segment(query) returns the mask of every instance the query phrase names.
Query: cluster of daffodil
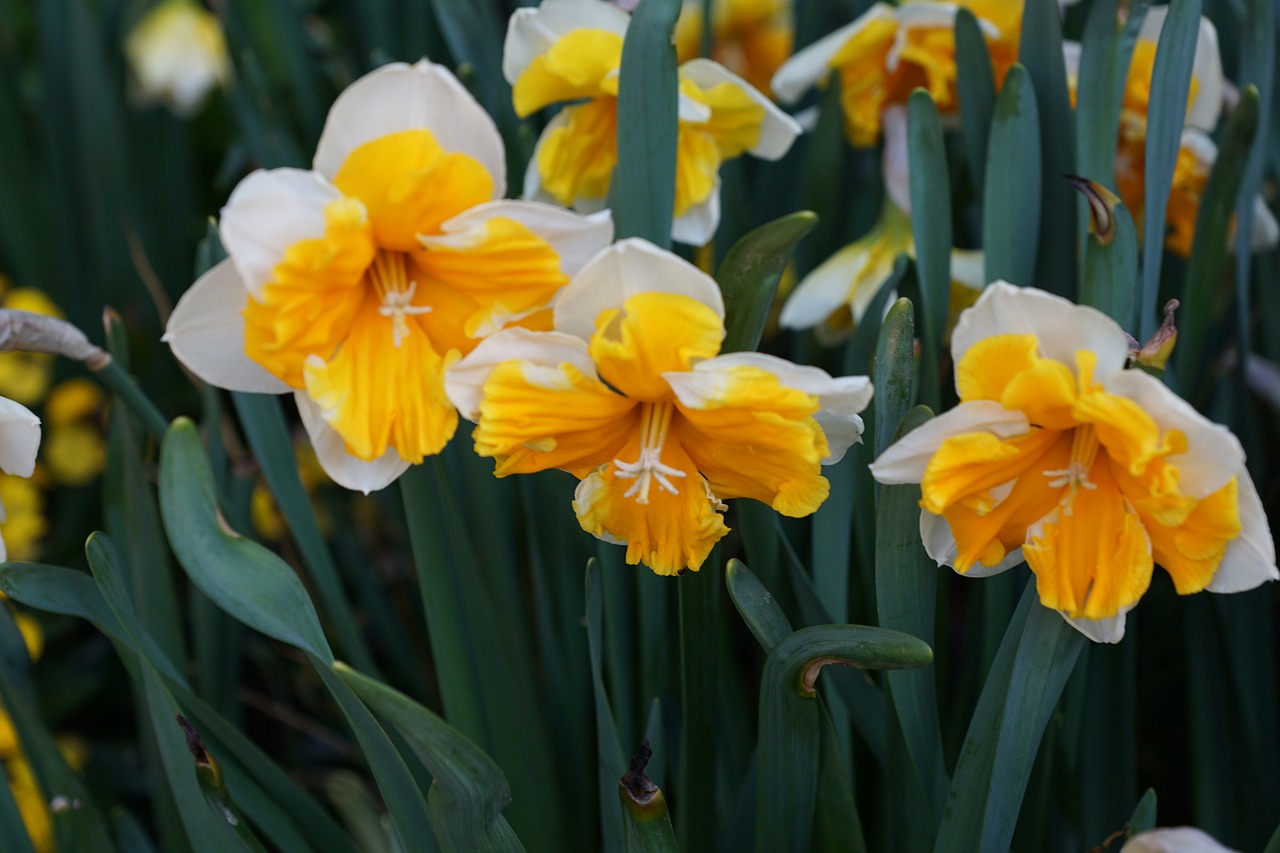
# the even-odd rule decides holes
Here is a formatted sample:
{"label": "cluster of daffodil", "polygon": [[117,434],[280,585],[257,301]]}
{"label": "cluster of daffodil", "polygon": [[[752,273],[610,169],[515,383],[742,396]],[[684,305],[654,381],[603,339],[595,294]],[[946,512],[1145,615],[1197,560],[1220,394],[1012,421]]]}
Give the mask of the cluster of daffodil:
{"label": "cluster of daffodil", "polygon": [[[474,422],[475,452],[494,459],[497,477],[561,468],[580,480],[572,506],[584,530],[627,547],[627,560],[666,575],[699,568],[727,529],[722,514],[729,498],[753,498],[790,517],[812,514],[829,493],[821,471],[859,438],[872,387],[865,377],[838,378],[761,353],[721,353],[725,308],[716,282],[692,265],[642,240],[613,240],[606,200],[615,160],[616,94],[627,13],[595,0],[550,0],[512,16],[502,65],[520,115],[564,103],[537,143],[520,202],[505,200],[505,151],[492,121],[448,70],[428,62],[389,65],[351,84],[331,110],[310,171],[279,169],[252,173],[232,192],[219,224],[230,257],[201,278],[177,305],[165,337],[184,364],[213,385],[244,391],[292,393],[321,467],[342,486],[369,492],[446,446],[461,416]],[[921,535],[931,556],[967,575],[990,575],[1025,559],[1036,574],[1041,600],[1095,640],[1116,641],[1159,561],[1181,592],[1241,590],[1276,577],[1274,547],[1237,441],[1183,404],[1156,379],[1126,367],[1130,349],[1124,331],[1100,314],[1037,291],[995,282],[960,319],[952,340],[960,405],[894,445],[872,467],[880,481],[922,483]],[[943,111],[955,109],[952,4],[914,3],[895,8],[883,4],[787,61],[774,75],[773,90],[788,101],[835,69],[841,74],[848,137],[857,145],[871,144],[894,122],[911,87],[925,84]],[[719,163],[744,151],[775,159],[789,147],[799,127],[746,81],[711,60],[693,59],[680,66],[678,153],[673,238],[700,246],[716,231]],[[828,263],[803,283],[781,318],[789,326],[815,325],[842,302],[855,320],[867,305],[869,287],[849,287]],[[912,248],[906,214],[890,203],[869,250],[846,249],[862,281],[882,277],[891,258]],[[1021,5],[972,3],[1000,73],[1016,54]]]}

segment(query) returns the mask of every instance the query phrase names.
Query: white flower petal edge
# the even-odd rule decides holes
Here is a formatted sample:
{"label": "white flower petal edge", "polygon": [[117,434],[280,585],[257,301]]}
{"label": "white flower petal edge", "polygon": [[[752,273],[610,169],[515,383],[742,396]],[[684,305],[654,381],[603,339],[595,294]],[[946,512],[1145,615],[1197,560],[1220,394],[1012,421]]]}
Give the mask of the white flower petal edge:
{"label": "white flower petal edge", "polygon": [[819,368],[799,365],[769,354],[746,352],[721,355],[698,363],[689,372],[671,372],[663,375],[682,404],[689,408],[701,409],[720,400],[722,383],[732,380],[732,372],[741,367],[755,368],[773,374],[782,385],[818,397],[819,410],[814,416],[826,435],[830,453],[821,464],[830,465],[840,461],[849,446],[860,441],[864,425],[858,414],[866,408],[874,392],[870,379],[864,376],[834,377]]}
{"label": "white flower petal edge", "polygon": [[587,340],[594,333],[596,320],[603,310],[621,307],[629,297],[640,293],[657,292],[688,296],[708,306],[723,320],[724,308],[722,296],[714,280],[684,260],[640,238],[630,238],[614,244],[588,261],[562,292],[555,306],[554,321],[556,330]]}
{"label": "white flower petal edge", "polygon": [[303,423],[322,469],[337,484],[347,489],[360,491],[365,494],[385,488],[410,467],[392,448],[377,460],[363,461],[346,452],[344,439],[326,422],[320,409],[303,391],[296,391],[294,397]]}
{"label": "white flower petal edge", "polygon": [[248,302],[248,292],[232,261],[226,258],[199,278],[182,296],[169,319],[162,341],[167,342],[180,362],[206,383],[234,391],[279,394],[293,389],[245,355],[243,310]]}
{"label": "white flower petal edge", "polygon": [[704,90],[723,84],[729,84],[742,91],[765,110],[760,138],[750,152],[754,156],[774,161],[785,155],[801,131],[796,121],[782,111],[768,98],[745,80],[714,61],[700,58],[687,61],[679,68],[681,79],[688,79]]}
{"label": "white flower petal edge", "polygon": [[[1192,74],[1198,83],[1198,88],[1194,99],[1187,109],[1186,125],[1209,131],[1215,129],[1223,104],[1225,87],[1216,29],[1209,19],[1201,16],[1193,62]],[[1160,6],[1150,9],[1144,19],[1139,35],[1139,40],[1158,43],[1168,12],[1168,6]]]}
{"label": "white flower petal edge", "polygon": [[775,74],[770,84],[773,91],[782,102],[790,104],[798,100],[804,93],[824,79],[831,69],[831,60],[852,38],[875,21],[882,20],[895,20],[894,7],[886,3],[878,2],[857,19],[799,51],[784,63]]}
{"label": "white flower petal edge", "polygon": [[364,143],[392,133],[415,129],[429,129],[445,150],[469,155],[479,161],[494,179],[494,199],[505,195],[506,163],[502,139],[492,119],[456,78],[445,68],[423,59],[415,64],[393,63],[368,74],[351,84],[340,94],[330,110],[314,158],[314,170],[332,180],[350,153]]}
{"label": "white flower petal edge", "polygon": [[1204,831],[1193,827],[1173,827],[1171,828],[1159,828],[1140,833],[1129,839],[1121,849],[1120,853],[1238,853],[1234,849],[1225,847]]}
{"label": "white flower petal edge", "polygon": [[1151,416],[1162,430],[1179,429],[1187,436],[1188,452],[1167,457],[1167,461],[1177,467],[1180,473],[1179,485],[1184,493],[1196,499],[1201,499],[1223,487],[1238,472],[1244,469],[1245,453],[1238,439],[1225,427],[1211,422],[1155,378],[1139,370],[1125,370],[1109,378],[1104,384],[1107,391],[1132,400]]}
{"label": "white flower petal edge", "polygon": [[982,291],[986,283],[984,275],[985,257],[982,250],[973,250],[953,249],[951,253],[951,281],[976,291]]}
{"label": "white flower petal edge", "polygon": [[1070,617],[1059,611],[1062,618],[1091,641],[1112,644],[1120,642],[1124,637],[1126,625],[1126,614],[1130,608],[1126,608],[1115,616],[1094,620]]}
{"label": "white flower petal edge", "polygon": [[503,47],[503,73],[509,83],[514,84],[536,57],[545,53],[561,38],[575,29],[598,29],[625,35],[631,17],[614,5],[596,0],[545,0],[537,8],[519,8],[510,19]]}
{"label": "white flower petal edge", "polygon": [[1075,371],[1075,352],[1088,349],[1098,355],[1093,380],[1101,382],[1124,368],[1129,352],[1129,340],[1120,326],[1100,311],[1033,288],[1018,288],[1002,280],[987,285],[975,305],[962,314],[953,333],[951,349],[954,362],[958,364],[968,349],[981,340],[1001,334],[1035,334],[1042,357],[1060,361]]}
{"label": "white flower petal edge", "polygon": [[[26,407],[8,398],[0,397],[0,469],[9,474],[29,478],[33,474],[40,441],[40,419]],[[0,510],[0,521],[4,515]]]}
{"label": "white flower petal edge", "polygon": [[566,363],[571,364],[586,376],[596,377],[596,368],[590,356],[585,339],[558,332],[536,332],[521,328],[512,328],[497,333],[481,342],[472,352],[449,367],[445,375],[445,391],[450,400],[463,417],[474,422],[478,420],[484,385],[495,368],[506,361],[517,360],[537,366],[557,368]]}
{"label": "white flower petal edge", "polygon": [[[920,533],[926,552],[938,566],[954,567],[955,560],[958,555],[958,548],[948,523],[944,517],[923,511],[920,515]],[[1019,564],[1022,560],[1021,548],[1010,551],[998,564],[989,567],[977,562],[962,576],[969,578],[983,578],[999,574]]]}
{"label": "white flower petal edge", "polygon": [[1255,199],[1253,215],[1253,226],[1251,236],[1251,249],[1255,252],[1264,252],[1274,248],[1280,243],[1280,225],[1262,197],[1258,195]]}
{"label": "white flower petal edge", "polygon": [[1030,426],[1025,414],[1019,410],[1011,410],[994,401],[971,401],[960,405],[927,421],[887,448],[869,468],[876,480],[883,484],[921,483],[928,464],[945,440],[954,435],[976,432],[990,432],[1004,439],[1028,433]]}
{"label": "white flower petal edge", "polygon": [[859,321],[891,270],[891,266],[869,264],[869,254],[864,240],[860,240],[841,249],[805,276],[785,304],[779,316],[779,324],[785,328],[804,329],[816,326],[853,298],[851,308],[855,323]]}
{"label": "white flower petal edge", "polygon": [[418,238],[424,246],[466,247],[483,235],[485,222],[497,218],[509,219],[523,224],[550,245],[560,257],[560,269],[566,275],[572,276],[593,256],[611,244],[614,228],[610,210],[606,210],[585,216],[554,205],[531,201],[499,200],[479,205],[441,224],[443,235]]}
{"label": "white flower petal edge", "polygon": [[1230,542],[1216,573],[1207,587],[1208,591],[1219,593],[1233,593],[1252,589],[1267,581],[1280,579],[1280,570],[1277,569],[1275,547],[1267,518],[1256,490],[1248,473],[1242,466],[1238,472],[1238,508],[1242,529],[1240,535]]}
{"label": "white flower petal edge", "polygon": [[324,207],[330,202],[342,198],[342,194],[324,178],[312,172],[293,168],[254,171],[238,184],[222,211],[219,224],[221,240],[234,262],[247,289],[256,296],[261,296],[264,288],[273,278],[272,272],[290,246],[302,240],[319,238],[325,235]]}
{"label": "white flower petal edge", "polygon": [[682,215],[673,219],[672,232],[672,241],[699,247],[705,245],[713,238],[720,219],[720,179],[718,173],[713,188],[706,200],[692,206]]}
{"label": "white flower petal edge", "polygon": [[910,217],[911,211],[910,176],[907,125],[907,113],[904,106],[896,104],[883,109],[881,116],[883,137],[882,172],[886,192],[897,207]]}

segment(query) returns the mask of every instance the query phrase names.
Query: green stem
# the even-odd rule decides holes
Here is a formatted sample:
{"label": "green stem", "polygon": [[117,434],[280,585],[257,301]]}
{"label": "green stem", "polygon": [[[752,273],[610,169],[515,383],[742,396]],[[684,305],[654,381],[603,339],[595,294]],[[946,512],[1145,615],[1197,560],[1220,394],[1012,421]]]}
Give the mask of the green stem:
{"label": "green stem", "polygon": [[719,549],[715,548],[699,572],[687,574],[679,580],[679,602],[682,696],[684,728],[683,737],[680,796],[677,820],[683,850],[713,850],[715,822],[716,762],[717,758],[718,670]]}
{"label": "green stem", "polygon": [[113,359],[93,369],[98,379],[130,409],[137,415],[140,421],[151,437],[158,442],[162,441],[169,423],[159,410],[122,366]]}

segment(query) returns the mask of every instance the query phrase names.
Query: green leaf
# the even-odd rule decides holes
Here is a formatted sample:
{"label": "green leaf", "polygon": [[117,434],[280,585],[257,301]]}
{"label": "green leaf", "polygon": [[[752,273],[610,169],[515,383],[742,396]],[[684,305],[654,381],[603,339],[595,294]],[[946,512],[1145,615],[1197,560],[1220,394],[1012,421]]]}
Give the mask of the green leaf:
{"label": "green leaf", "polygon": [[750,570],[739,560],[731,559],[726,566],[726,583],[732,601],[753,635],[767,654],[792,632],[792,627],[775,599]]}
{"label": "green leaf", "polygon": [[1158,322],[1158,294],[1166,224],[1165,214],[1170,196],[1172,180],[1184,125],[1201,13],[1201,0],[1172,0],[1159,39],[1152,74],[1146,124],[1144,203],[1145,218],[1143,244],[1142,289],[1139,304],[1139,340],[1147,340],[1156,330]]}
{"label": "green leaf", "polygon": [[334,629],[341,649],[363,671],[377,674],[371,655],[355,622],[353,609],[344,592],[337,568],[322,535],[308,496],[301,483],[290,438],[278,396],[232,392],[232,398],[246,437],[279,509],[292,532],[327,619]]}
{"label": "green leaf", "polygon": [[624,42],[618,86],[617,123],[618,162],[612,179],[611,200],[617,238],[641,237],[664,249],[670,249],[675,193],[677,118],[677,75],[672,33],[681,8],[680,0],[642,0],[632,17]]}
{"label": "green leaf", "polygon": [[724,297],[726,334],[720,352],[755,351],[759,345],[780,279],[798,242],[817,225],[817,216],[809,211],[799,211],[756,228],[737,241],[729,251],[717,270],[716,277]]}
{"label": "green leaf", "polygon": [[172,549],[191,580],[223,610],[253,629],[328,661],[334,660],[310,598],[295,572],[275,554],[227,529],[217,509],[212,475],[193,422],[181,417],[170,428],[162,445],[160,471],[160,497],[162,516]]}
{"label": "green leaf", "polygon": [[912,393],[915,330],[913,306],[909,299],[899,298],[887,315],[881,327],[875,360],[875,427],[876,455],[880,456],[893,441],[895,432],[911,403]]}
{"label": "green leaf", "polygon": [[1232,289],[1224,286],[1229,244],[1228,236],[1235,213],[1235,200],[1243,179],[1250,147],[1258,131],[1259,97],[1257,87],[1250,86],[1244,89],[1227,125],[1218,154],[1201,197],[1191,255],[1187,265],[1181,308],[1178,314],[1178,339],[1174,355],[1179,381],[1186,397],[1202,407],[1209,391],[1207,363],[1214,361],[1217,353],[1204,351],[1210,337],[1226,308]]}
{"label": "green leaf", "polygon": [[894,669],[921,666],[932,661],[932,652],[925,642],[895,631],[852,625],[828,625],[798,630],[779,643],[769,655],[761,678],[756,829],[757,852],[809,851],[813,832],[820,746],[820,710],[814,685],[822,666],[833,663],[863,669]]}
{"label": "green leaf", "polygon": [[[401,693],[338,662],[333,668],[359,697],[402,735],[433,777],[430,806],[437,837],[445,851],[523,851],[522,847],[500,813],[512,800],[505,776],[489,756],[440,717]],[[442,807],[435,805],[439,797]]]}
{"label": "green leaf", "polygon": [[1095,0],[1089,9],[1081,45],[1076,116],[1077,173],[1086,178],[1114,188],[1116,147],[1119,134],[1120,112],[1132,52],[1149,5],[1148,0],[1129,1],[1127,21],[1122,25],[1117,23],[1118,0]]}
{"label": "green leaf", "polygon": [[599,562],[593,558],[587,564],[585,580],[586,588],[586,623],[595,713],[598,799],[604,836],[605,853],[618,853],[627,847],[631,830],[624,823],[624,809],[618,809],[617,781],[625,764],[624,754],[618,739],[615,720],[602,677],[603,635],[603,606]]}
{"label": "green leaf", "polygon": [[621,804],[626,826],[626,853],[677,853],[681,849],[676,840],[668,814],[665,797],[659,787],[646,777],[643,772],[652,753],[646,741],[641,744],[640,750],[632,759],[628,771],[622,775],[616,786],[617,797]]}
{"label": "green leaf", "polygon": [[1130,836],[1153,829],[1157,826],[1157,797],[1154,789],[1149,788],[1136,805],[1128,822],[1128,830]]}
{"label": "green leaf", "polygon": [[950,296],[952,235],[950,180],[947,167],[946,152],[938,110],[927,91],[918,88],[911,94],[908,104],[908,142],[910,169],[911,222],[915,246],[915,260],[920,296],[920,330],[923,352],[921,366],[921,395],[924,402],[936,408],[939,404],[938,369],[939,355]]}
{"label": "green leaf", "polygon": [[1025,0],[1019,48],[1019,61],[1025,68],[1034,88],[1038,110],[1042,170],[1040,181],[1042,189],[1038,247],[1034,283],[1042,289],[1071,299],[1075,288],[1076,218],[1070,188],[1059,176],[1076,172],[1075,134],[1062,48],[1061,11],[1057,0]]}
{"label": "green leaf", "polygon": [[[678,583],[682,732],[678,794],[681,802],[693,804],[705,799],[716,787],[719,736],[723,725],[720,719],[720,672],[719,615],[720,549],[715,547],[699,571],[682,575]],[[682,847],[688,850],[710,850],[714,845],[716,811],[711,807],[681,809],[677,814],[677,828]]]}
{"label": "green leaf", "polygon": [[974,186],[979,189],[984,188],[989,133],[995,108],[996,94],[994,74],[985,38],[972,11],[961,6],[956,12],[955,25],[955,43],[959,108],[966,156]]}
{"label": "green leaf", "polygon": [[1042,188],[1039,118],[1035,91],[1027,71],[1016,63],[1008,72],[996,102],[987,151],[986,181],[983,199],[983,239],[986,281],[1004,280],[1020,286],[1033,284],[1036,267]]}
{"label": "green leaf", "polygon": [[1014,662],[993,759],[992,774],[983,827],[981,849],[1003,850],[1009,848],[1027,784],[1043,733],[1064,686],[1086,641],[1085,637],[1058,613],[1042,606],[1033,606],[1023,630]]}
{"label": "green leaf", "polygon": [[1136,230],[1132,217],[1121,200],[1108,190],[1096,183],[1073,177],[1067,179],[1085,196],[1091,222],[1090,235],[1085,238],[1083,273],[1080,283],[1080,303],[1098,308],[1127,330],[1137,328],[1136,303],[1134,283],[1138,280],[1138,247]]}
{"label": "green leaf", "polygon": [[13,785],[12,772],[4,765],[0,765],[5,772],[0,773],[0,847],[13,853],[36,853],[31,838],[26,829],[12,790]]}

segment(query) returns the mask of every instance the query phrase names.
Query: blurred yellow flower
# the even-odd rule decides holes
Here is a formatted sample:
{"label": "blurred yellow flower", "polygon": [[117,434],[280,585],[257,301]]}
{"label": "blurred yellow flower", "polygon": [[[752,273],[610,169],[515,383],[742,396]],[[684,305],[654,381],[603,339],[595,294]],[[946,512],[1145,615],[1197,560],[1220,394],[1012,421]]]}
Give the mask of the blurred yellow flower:
{"label": "blurred yellow flower", "polygon": [[[711,7],[712,23],[711,58],[745,80],[757,90],[768,93],[771,78],[791,53],[794,40],[792,0],[713,0]],[[681,63],[702,56],[702,44],[705,26],[702,0],[685,0],[674,34],[678,59]]]}
{"label": "blurred yellow flower", "polygon": [[988,286],[973,308],[963,314],[951,340],[959,405],[906,435],[877,458],[871,472],[881,483],[921,483],[921,533],[928,554],[962,574],[987,577],[1025,560],[1035,575],[1040,601],[1096,642],[1116,642],[1123,637],[1126,612],[1136,605],[1150,583],[1155,561],[1165,568],[1179,593],[1242,591],[1280,577],[1265,513],[1245,466],[1241,445],[1227,429],[1209,422],[1154,377],[1125,367],[1131,345],[1125,331],[1100,312],[1043,292],[997,282]]}
{"label": "blurred yellow flower", "polygon": [[975,15],[986,38],[998,84],[1017,59],[1023,0],[961,0],[957,3],[908,0],[897,7],[879,1],[855,21],[799,51],[781,67],[772,80],[772,90],[783,103],[793,103],[814,86],[823,83],[833,70],[839,74],[846,135],[853,146],[873,146],[880,140],[883,110],[895,104],[904,104],[915,87],[926,88],[943,114],[957,111],[954,24],[957,8],[966,7]]}
{"label": "blurred yellow flower", "polygon": [[555,306],[555,332],[507,331],[488,339],[448,372],[447,391],[463,415],[479,423],[473,435],[478,454],[496,459],[496,476],[561,468],[580,478],[573,505],[582,528],[605,541],[627,543],[627,562],[643,562],[658,574],[669,575],[699,568],[714,545],[727,531],[720,513],[727,498],[755,498],[789,517],[808,516],[825,500],[830,487],[819,468],[838,461],[863,431],[859,413],[873,394],[867,377],[832,378],[823,371],[755,352],[718,355],[725,332],[723,303],[717,283],[690,264],[642,240],[629,238],[598,254],[576,275]]}
{"label": "blurred yellow flower", "polygon": [[[521,118],[553,104],[566,104],[544,129],[526,172],[524,197],[547,200],[585,211],[604,209],[617,156],[616,102],[623,40],[631,19],[621,8],[594,0],[546,0],[539,7],[519,9],[511,18],[504,46],[503,72],[512,85],[515,110]],[[672,238],[699,247],[712,239],[719,221],[719,170],[722,162],[747,153],[773,161],[786,154],[800,127],[751,85],[712,60],[693,59],[680,66],[675,204]]]}
{"label": "blurred yellow flower", "polygon": [[27,832],[37,853],[51,853],[54,849],[53,827],[47,799],[41,792],[34,774],[25,758],[18,756],[5,762],[5,769],[9,777],[11,792],[20,812]]}
{"label": "blurred yellow flower", "polygon": [[[285,523],[272,494],[265,481],[259,480],[253,488],[250,505],[251,520],[255,530],[262,538],[272,541],[279,541],[285,533]],[[329,482],[312,447],[304,440],[294,440],[293,447],[299,477],[305,491],[311,497],[322,484]],[[312,502],[322,533],[328,528],[328,518],[314,498]]]}
{"label": "blurred yellow flower", "polygon": [[47,432],[41,460],[51,479],[58,485],[81,486],[93,481],[104,469],[107,451],[101,425],[102,410],[107,398],[95,382],[83,378],[74,378],[58,384],[50,393],[43,410]]}
{"label": "blurred yellow flower", "polygon": [[322,466],[336,483],[364,491],[383,488],[412,464],[440,451],[456,429],[457,414],[443,392],[444,367],[494,331],[515,323],[546,326],[551,300],[581,263],[613,238],[608,214],[588,218],[544,204],[505,200],[505,152],[493,120],[448,70],[424,60],[415,65],[390,64],[349,85],[332,107],[310,171],[285,168],[253,172],[237,186],[221,215],[221,237],[231,256],[201,277],[176,306],[164,336],[180,360],[203,380],[232,390],[293,394]]}
{"label": "blurred yellow flower", "polygon": [[[27,406],[38,403],[45,396],[53,377],[56,357],[50,354],[16,351],[0,353],[0,394]],[[5,288],[0,293],[0,307],[64,319],[64,315],[46,294],[35,288]]]}
{"label": "blurred yellow flower", "polygon": [[188,115],[195,111],[214,87],[227,85],[232,75],[224,35],[218,18],[194,0],[163,0],[149,11],[137,24],[128,37],[125,52],[138,95],[142,101],[164,103],[179,115]]}

